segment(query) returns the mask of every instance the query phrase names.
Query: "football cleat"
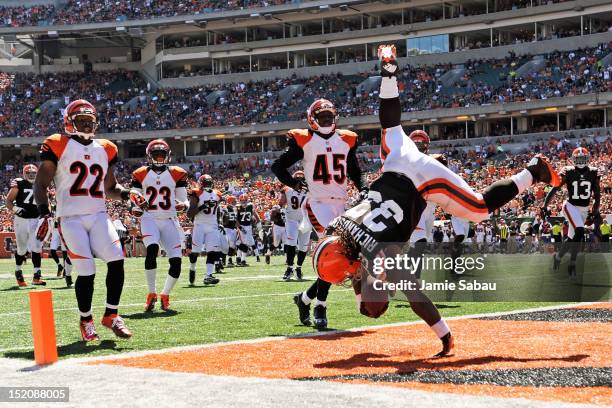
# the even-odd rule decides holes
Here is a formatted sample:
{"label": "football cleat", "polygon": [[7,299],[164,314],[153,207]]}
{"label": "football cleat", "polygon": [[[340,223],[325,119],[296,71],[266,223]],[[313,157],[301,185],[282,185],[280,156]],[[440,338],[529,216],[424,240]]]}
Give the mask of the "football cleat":
{"label": "football cleat", "polygon": [[190,286],[194,286],[195,282],[196,272],[191,270],[189,272],[189,284]]}
{"label": "football cleat", "polygon": [[16,280],[19,287],[26,287],[28,286],[23,277],[23,273],[20,271],[16,271],[15,274]]}
{"label": "football cleat", "polygon": [[294,302],[298,308],[299,314],[299,319],[302,324],[306,326],[311,326],[310,311],[310,305],[305,304],[302,300],[302,294],[301,292],[293,296]]}
{"label": "football cleat", "polygon": [[72,277],[69,275],[65,275],[65,279],[66,285],[68,288],[71,288],[73,284]]}
{"label": "football cleat", "polygon": [[212,275],[210,275],[205,277],[203,283],[206,285],[211,285],[218,284],[220,280]]}
{"label": "football cleat", "polygon": [[102,318],[102,325],[112,330],[114,334],[118,337],[123,338],[129,338],[133,335],[125,325],[124,321],[119,315],[115,314],[111,314]]}
{"label": "football cleat", "polygon": [[554,187],[559,187],[561,184],[561,180],[558,174],[551,165],[548,161],[545,156],[541,154],[537,154],[532,158],[527,167],[527,168],[531,173],[533,175],[534,181],[541,182],[548,184]]}
{"label": "football cleat", "polygon": [[169,311],[170,309],[170,304],[169,295],[164,294],[160,294],[161,305],[161,309],[164,311]]}
{"label": "football cleat", "polygon": [[57,265],[58,268],[57,273],[57,277],[60,278],[64,276],[63,271],[64,273],[64,267],[60,264]]}
{"label": "football cleat", "polygon": [[319,330],[326,329],[328,323],[326,315],[326,307],[322,305],[316,305],[313,311],[314,319],[314,326]]}
{"label": "football cleat", "polygon": [[157,301],[157,297],[156,293],[149,293],[146,299],[144,311],[147,312],[151,312],[154,308],[155,305]]}
{"label": "football cleat", "polygon": [[46,281],[45,281],[41,278],[33,278],[32,283],[32,285],[39,286],[46,286]]}
{"label": "football cleat", "polygon": [[557,253],[554,253],[553,256],[553,269],[554,271],[558,271],[560,266],[561,261],[562,260],[558,258]]}
{"label": "football cleat", "polygon": [[283,280],[287,281],[290,280],[293,271],[292,268],[289,266],[288,266],[283,276]]}
{"label": "football cleat", "polygon": [[98,341],[99,337],[96,331],[93,319],[88,321],[80,321],[80,329],[81,335],[83,340],[87,342],[94,341]]}
{"label": "football cleat", "polygon": [[434,356],[436,357],[441,357],[450,356],[453,354],[454,344],[454,339],[451,333],[449,332],[443,337],[441,339],[443,346],[443,347],[442,351],[441,351]]}
{"label": "football cleat", "polygon": [[300,266],[297,266],[295,270],[296,276],[297,279],[301,281],[303,279],[303,275],[302,270]]}

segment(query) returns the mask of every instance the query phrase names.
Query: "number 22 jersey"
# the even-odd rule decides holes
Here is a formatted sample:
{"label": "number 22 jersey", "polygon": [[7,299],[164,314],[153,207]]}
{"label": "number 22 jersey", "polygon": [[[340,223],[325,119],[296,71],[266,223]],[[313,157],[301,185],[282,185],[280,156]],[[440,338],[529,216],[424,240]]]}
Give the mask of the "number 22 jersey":
{"label": "number 22 jersey", "polygon": [[53,161],[57,167],[54,179],[56,190],[56,217],[95,214],[99,212],[106,212],[104,185],[104,180],[110,167],[117,161],[118,151],[116,145],[105,139],[92,139],[90,144],[84,145],[67,136],[59,134],[55,134],[48,137],[43,143],[41,149],[41,161]]}

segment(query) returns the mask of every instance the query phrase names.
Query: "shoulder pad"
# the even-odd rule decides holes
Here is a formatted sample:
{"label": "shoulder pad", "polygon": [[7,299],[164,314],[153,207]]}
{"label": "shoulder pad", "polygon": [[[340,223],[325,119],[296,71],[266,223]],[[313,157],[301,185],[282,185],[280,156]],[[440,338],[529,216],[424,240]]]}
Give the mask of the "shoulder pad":
{"label": "shoulder pad", "polygon": [[106,139],[95,139],[104,149],[106,152],[108,159],[109,163],[113,162],[117,157],[118,153],[118,149],[116,145],[110,141]]}
{"label": "shoulder pad", "polygon": [[344,129],[340,129],[336,131],[340,136],[343,141],[348,144],[350,148],[351,148],[356,145],[357,139],[357,135],[355,132],[348,130]]}
{"label": "shoulder pad", "polygon": [[186,180],[187,176],[187,172],[182,168],[178,166],[169,166],[169,171],[171,175],[175,182],[177,182],[181,180]]}
{"label": "shoulder pad", "polygon": [[287,136],[287,137],[291,139],[291,138],[295,140],[299,147],[302,147],[311,140],[312,136],[312,135],[308,129],[293,129],[288,131]]}
{"label": "shoulder pad", "polygon": [[147,166],[141,166],[132,173],[133,178],[139,182],[142,183],[144,179],[148,173],[149,169]]}

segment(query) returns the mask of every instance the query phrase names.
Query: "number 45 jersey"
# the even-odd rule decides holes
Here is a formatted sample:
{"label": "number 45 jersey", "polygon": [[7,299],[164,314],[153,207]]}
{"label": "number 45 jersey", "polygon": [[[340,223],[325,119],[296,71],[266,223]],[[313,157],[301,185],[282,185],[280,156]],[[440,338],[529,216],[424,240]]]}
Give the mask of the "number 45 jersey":
{"label": "number 45 jersey", "polygon": [[162,219],[173,218],[177,216],[175,203],[177,199],[184,201],[185,197],[177,197],[176,192],[177,188],[187,188],[187,172],[183,169],[177,166],[166,166],[164,170],[158,173],[149,166],[142,166],[133,172],[131,186],[142,191],[146,198],[148,203],[148,208],[143,215],[143,218],[149,218]]}
{"label": "number 45 jersey", "polygon": [[104,185],[104,180],[109,169],[117,160],[117,147],[110,141],[103,139],[93,139],[90,144],[84,145],[64,135],[55,134],[48,137],[41,146],[41,161],[53,161],[58,166],[53,180],[56,187],[56,215],[60,217],[67,216],[95,214],[101,212],[106,212]]}

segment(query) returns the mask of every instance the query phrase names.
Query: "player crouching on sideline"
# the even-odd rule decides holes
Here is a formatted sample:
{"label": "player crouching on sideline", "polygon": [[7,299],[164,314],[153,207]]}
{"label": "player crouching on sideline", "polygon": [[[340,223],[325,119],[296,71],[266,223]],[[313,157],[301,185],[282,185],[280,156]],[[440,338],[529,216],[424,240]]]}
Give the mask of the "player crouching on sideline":
{"label": "player crouching on sideline", "polygon": [[[394,257],[409,239],[428,201],[435,203],[448,213],[475,222],[480,222],[489,217],[490,213],[503,206],[535,182],[543,182],[558,186],[560,181],[558,175],[542,155],[536,155],[529,163],[527,168],[508,179],[498,181],[487,187],[482,194],[474,192],[465,181],[435,159],[419,151],[414,142],[405,134],[401,124],[401,107],[397,82],[395,75],[398,68],[394,46],[380,46],[379,51],[382,75],[379,114],[382,131],[381,158],[383,165],[383,174],[372,183],[366,199],[330,223],[329,235],[321,240],[313,254],[313,266],[319,278],[333,284],[338,284],[348,279],[352,281],[360,312],[369,317],[378,318],[388,309],[388,292],[376,288],[367,266],[374,258],[382,256]],[[451,355],[453,347],[453,338],[449,328],[432,302],[419,290],[404,291],[413,311],[426,322],[442,341],[443,349],[437,356]],[[389,278],[393,279],[391,271],[386,271]],[[378,275],[381,280],[385,280],[384,275]]]}
{"label": "player crouching on sideline", "polygon": [[189,256],[190,261],[189,282],[193,286],[195,282],[196,272],[196,265],[199,254],[205,249],[207,254],[206,263],[207,270],[203,283],[206,285],[219,283],[219,279],[213,276],[215,269],[215,264],[221,260],[221,239],[219,219],[219,206],[221,198],[221,193],[217,190],[213,188],[213,180],[210,175],[204,174],[198,180],[199,188],[190,192],[189,197],[189,208],[187,214],[189,218],[194,220],[192,232],[192,250]]}
{"label": "player crouching on sideline", "polygon": [[178,166],[169,166],[171,158],[171,151],[169,146],[163,139],[157,139],[150,142],[146,149],[146,155],[149,165],[140,167],[132,173],[131,188],[145,195],[147,201],[143,206],[133,205],[131,211],[133,215],[140,218],[140,226],[144,244],[146,248],[145,271],[148,289],[148,293],[145,304],[145,312],[152,311],[157,301],[156,277],[157,271],[157,257],[159,253],[160,242],[168,257],[169,268],[164,287],[160,295],[162,310],[166,311],[170,310],[170,293],[174,287],[180,275],[182,250],[181,246],[182,238],[177,213],[185,210],[188,204],[187,191],[187,172]]}
{"label": "player crouching on sideline", "polygon": [[92,317],[92,301],[96,269],[94,255],[107,263],[106,288],[106,305],[102,325],[110,329],[117,337],[128,338],[132,336],[118,312],[124,281],[124,257],[118,235],[107,213],[105,199],[145,201],[143,194],[125,188],[117,183],[114,173],[114,166],[118,159],[118,148],[106,139],[93,139],[98,125],[98,116],[95,107],[85,100],[77,100],[70,103],[64,111],[64,124],[65,134],[55,134],[48,137],[41,146],[41,165],[34,184],[34,193],[39,213],[37,236],[42,241],[50,233],[53,216],[49,209],[47,190],[52,181],[56,189],[56,215],[59,219],[59,230],[78,276],[75,282],[75,289],[80,317],[80,329],[83,340],[88,341],[99,340]]}
{"label": "player crouching on sideline", "polygon": [[16,280],[19,287],[24,287],[28,285],[23,278],[22,266],[25,261],[27,252],[31,253],[33,268],[34,270],[32,284],[44,286],[46,283],[41,276],[41,254],[43,241],[37,239],[38,211],[35,202],[35,198],[33,192],[33,185],[39,168],[32,164],[24,165],[22,173],[23,178],[17,178],[11,181],[10,189],[6,198],[6,205],[9,211],[14,212],[14,228],[16,237],[17,249],[15,256],[15,261],[16,265],[15,274]]}

